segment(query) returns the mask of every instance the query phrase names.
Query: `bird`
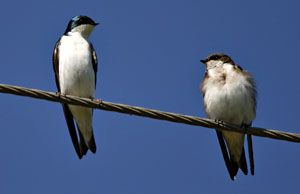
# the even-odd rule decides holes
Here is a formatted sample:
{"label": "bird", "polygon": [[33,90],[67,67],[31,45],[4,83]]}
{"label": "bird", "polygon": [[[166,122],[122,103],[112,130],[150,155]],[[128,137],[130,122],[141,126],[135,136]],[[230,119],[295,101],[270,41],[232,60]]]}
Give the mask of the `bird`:
{"label": "bird", "polygon": [[[94,99],[95,95],[97,76],[98,62],[96,53],[92,44],[89,40],[89,37],[97,23],[87,16],[78,15],[74,17],[70,20],[64,33],[55,44],[53,55],[53,66],[58,93],[62,95],[70,95]],[[96,145],[93,130],[92,119],[93,113],[93,109],[74,105],[69,105],[65,103],[62,103],[63,111],[71,139],[75,150],[79,159],[81,159],[87,152],[89,149],[92,153],[96,153]]]}
{"label": "bird", "polygon": [[[219,122],[224,122],[240,126],[242,129],[247,130],[251,125],[256,116],[256,95],[257,97],[256,85],[252,75],[244,70],[231,59],[231,57],[223,53],[214,53],[199,61],[204,63],[206,69],[203,81],[200,86],[201,91],[203,96],[205,111],[209,118]],[[244,142],[245,134],[228,131],[223,131],[216,129],[217,136],[221,149],[226,167],[230,176],[231,180],[235,180],[239,168],[246,175],[248,174],[248,170],[244,146]],[[251,175],[254,175],[254,163],[252,139],[251,135],[247,135],[249,159]]]}

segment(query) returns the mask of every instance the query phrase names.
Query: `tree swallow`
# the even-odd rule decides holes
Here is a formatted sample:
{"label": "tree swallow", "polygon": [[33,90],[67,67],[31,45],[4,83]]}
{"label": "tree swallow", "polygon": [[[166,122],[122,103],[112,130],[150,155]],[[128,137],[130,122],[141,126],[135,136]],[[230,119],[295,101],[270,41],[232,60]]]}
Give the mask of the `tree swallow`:
{"label": "tree swallow", "polygon": [[[65,32],[61,38],[56,43],[53,54],[53,65],[58,92],[64,95],[71,95],[93,99],[95,97],[95,93],[97,74],[97,57],[94,49],[92,43],[90,43],[88,39],[92,31],[97,24],[90,18],[86,16],[74,16],[69,22]],[[87,152],[89,150],[94,153],[96,152],[96,146],[93,131],[92,121],[93,109],[63,103],[62,106],[69,131],[75,150],[80,160]],[[74,120],[76,124],[75,128]]]}
{"label": "tree swallow", "polygon": [[[232,59],[229,56],[222,53],[216,53],[209,56],[205,59],[200,61],[206,65],[206,71],[204,79],[201,85],[201,90],[203,95],[205,110],[209,118],[214,119],[217,121],[223,121],[241,126],[245,131],[247,126],[249,127],[256,116],[256,89],[254,80],[250,74],[243,70],[240,66],[236,65]],[[244,148],[244,134],[226,131],[220,131],[216,129],[218,139],[226,166],[232,180],[234,180],[239,168],[240,168],[245,175],[247,175],[248,171]],[[248,148],[250,164],[251,174],[254,175],[254,163],[252,143],[252,139],[251,135],[248,135]]]}

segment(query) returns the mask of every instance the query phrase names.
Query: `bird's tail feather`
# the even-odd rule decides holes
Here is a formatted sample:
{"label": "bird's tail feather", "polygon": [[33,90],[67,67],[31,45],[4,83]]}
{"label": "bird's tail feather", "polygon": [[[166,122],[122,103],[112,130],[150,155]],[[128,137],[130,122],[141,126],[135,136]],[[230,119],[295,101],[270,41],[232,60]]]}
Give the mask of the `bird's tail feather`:
{"label": "bird's tail feather", "polygon": [[247,161],[246,160],[244,148],[243,149],[242,154],[239,162],[235,161],[231,155],[230,157],[230,161],[231,165],[230,163],[231,168],[230,171],[230,175],[231,177],[235,177],[237,174],[239,167],[246,176],[248,173]]}
{"label": "bird's tail feather", "polygon": [[96,153],[96,145],[93,132],[92,133],[91,137],[88,143],[85,141],[83,136],[80,130],[78,125],[77,124],[77,128],[79,132],[80,142],[80,148],[83,155],[87,155],[86,154],[89,149],[92,153]]}
{"label": "bird's tail feather", "polygon": [[239,166],[237,162],[231,159],[230,160],[230,164],[231,168],[230,169],[230,173],[229,171],[231,179],[234,180],[234,178],[237,174],[239,167]]}
{"label": "bird's tail feather", "polygon": [[239,167],[246,176],[248,173],[247,161],[246,160],[244,146],[243,148],[241,156],[239,161],[234,160],[234,157],[230,154],[228,154],[227,146],[226,145],[222,134],[220,131],[216,130],[219,142],[225,163],[231,179],[234,180],[234,177],[237,175]]}
{"label": "bird's tail feather", "polygon": [[92,153],[96,153],[96,145],[94,137],[94,136],[93,132],[90,140],[89,143],[89,145],[88,146]]}
{"label": "bird's tail feather", "polygon": [[217,135],[220,146],[222,153],[225,164],[231,179],[232,180],[234,180],[235,175],[236,176],[238,169],[238,164],[232,160],[232,157],[229,157],[228,151],[226,145],[221,131],[216,130]]}
{"label": "bird's tail feather", "polygon": [[245,175],[249,174],[248,173],[247,163],[245,155],[245,152],[244,147],[242,153],[239,163],[240,169],[242,170]]}
{"label": "bird's tail feather", "polygon": [[87,155],[86,154],[88,150],[88,147],[86,145],[83,137],[81,132],[80,131],[81,130],[77,130],[79,131],[80,140],[80,148],[83,155]]}

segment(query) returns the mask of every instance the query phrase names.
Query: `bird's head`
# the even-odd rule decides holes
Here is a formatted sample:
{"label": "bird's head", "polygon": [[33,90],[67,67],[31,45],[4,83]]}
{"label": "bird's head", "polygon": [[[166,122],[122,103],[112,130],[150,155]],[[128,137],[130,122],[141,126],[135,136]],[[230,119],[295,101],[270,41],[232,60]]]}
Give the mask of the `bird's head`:
{"label": "bird's head", "polygon": [[201,62],[205,64],[206,68],[207,69],[211,69],[215,67],[220,66],[226,63],[228,64],[228,63],[232,65],[235,65],[234,61],[227,55],[223,53],[214,53],[210,55],[204,59],[200,60]]}
{"label": "bird's head", "polygon": [[79,33],[83,36],[87,38],[91,33],[93,29],[99,23],[94,22],[92,19],[87,16],[83,16],[79,15],[81,16],[76,16],[72,18],[69,22],[65,32],[64,34],[67,35],[70,33],[78,32]]}

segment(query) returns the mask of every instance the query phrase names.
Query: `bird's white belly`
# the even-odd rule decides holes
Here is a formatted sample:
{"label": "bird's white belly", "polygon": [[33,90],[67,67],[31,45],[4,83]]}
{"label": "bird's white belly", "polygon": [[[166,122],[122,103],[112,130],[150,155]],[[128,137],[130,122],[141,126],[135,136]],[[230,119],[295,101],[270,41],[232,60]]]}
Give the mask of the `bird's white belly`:
{"label": "bird's white belly", "polygon": [[242,85],[238,86],[231,86],[226,84],[222,87],[218,86],[212,86],[207,88],[205,95],[205,99],[207,103],[206,107],[206,111],[211,119],[216,119],[239,125],[245,122],[247,123],[249,119],[248,116],[249,112],[252,112],[251,101],[250,97],[247,93],[246,89]]}
{"label": "bird's white belly", "polygon": [[[75,36],[62,36],[61,43],[59,53],[59,78],[61,93],[69,95],[80,96],[78,97],[95,98],[95,74],[91,58],[91,54],[89,44],[83,37]],[[92,109],[74,105],[68,105],[73,116],[86,142],[88,142],[92,135]]]}
{"label": "bird's white belly", "polygon": [[[247,93],[246,88],[242,85],[226,85],[222,86],[215,86],[209,87],[206,91],[205,97],[207,102],[206,111],[210,118],[220,120],[237,125],[241,125],[247,123],[253,119],[252,114],[253,110],[250,97]],[[229,148],[231,154],[235,161],[239,161],[240,157],[242,153],[244,141],[244,134],[234,132],[224,131],[222,133],[224,137]]]}
{"label": "bird's white belly", "polygon": [[89,45],[85,40],[72,40],[75,38],[65,37],[65,39],[62,39],[60,50],[59,71],[60,86],[62,94],[66,94],[73,95],[83,97],[94,97],[95,93],[95,75],[91,59],[91,55]]}

